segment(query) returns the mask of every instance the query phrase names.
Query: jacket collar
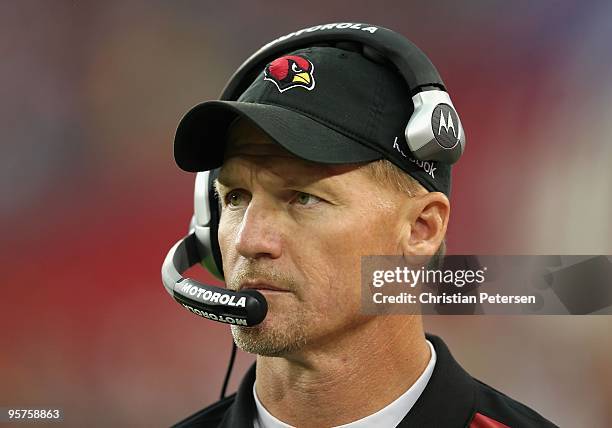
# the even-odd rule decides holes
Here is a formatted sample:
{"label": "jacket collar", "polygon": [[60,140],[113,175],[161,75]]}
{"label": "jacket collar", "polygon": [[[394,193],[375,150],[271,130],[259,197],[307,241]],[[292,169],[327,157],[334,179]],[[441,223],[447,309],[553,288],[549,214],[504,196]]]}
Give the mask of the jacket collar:
{"label": "jacket collar", "polygon": [[[475,402],[476,389],[473,378],[455,361],[445,343],[438,336],[426,334],[426,338],[431,342],[436,351],[437,359],[433,373],[425,389],[410,411],[400,423],[397,428],[403,428],[419,426],[434,426],[440,428],[458,426],[458,421],[464,421],[463,426],[467,425],[472,414]],[[252,428],[255,415],[255,404],[253,396],[253,385],[255,381],[255,364],[253,364],[246,373],[239,387],[233,404],[221,423],[221,428]]]}
{"label": "jacket collar", "polygon": [[240,384],[233,403],[226,414],[220,425],[220,428],[252,428],[256,410],[253,394],[253,386],[255,381],[256,369],[255,362],[248,370],[245,375]]}
{"label": "jacket collar", "polygon": [[[430,341],[436,350],[437,360],[433,373],[425,389],[411,410],[399,424],[397,428],[403,428],[419,426],[433,426],[441,428],[448,427],[467,426],[474,408],[476,399],[476,385],[473,379],[454,359],[445,343],[437,336],[426,334],[426,338]],[[462,426],[457,421],[463,421]]]}

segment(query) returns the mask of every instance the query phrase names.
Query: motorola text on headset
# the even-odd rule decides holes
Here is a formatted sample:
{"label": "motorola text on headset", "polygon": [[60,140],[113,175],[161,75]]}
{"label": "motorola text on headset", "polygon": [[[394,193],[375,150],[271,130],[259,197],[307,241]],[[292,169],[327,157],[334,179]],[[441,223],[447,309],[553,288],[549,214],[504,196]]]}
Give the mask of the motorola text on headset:
{"label": "motorola text on headset", "polygon": [[[465,148],[465,135],[459,119],[458,126],[458,140],[451,145],[437,139],[432,129],[433,115],[437,107],[442,106],[456,112],[440,76],[434,66],[421,50],[406,38],[386,28],[359,23],[332,23],[303,29],[283,36],[265,45],[242,64],[230,79],[221,95],[219,100],[236,101],[266,65],[277,57],[303,47],[325,45],[344,49],[357,50],[371,61],[388,63],[397,69],[407,83],[414,107],[414,113],[407,120],[404,136],[414,158],[423,161],[439,161],[451,164],[458,160]],[[219,170],[197,172],[195,184],[194,213],[189,226],[189,233],[171,248],[162,264],[162,279],[165,289],[177,302],[196,315],[219,322],[248,327],[262,323],[267,313],[267,303],[262,294],[254,290],[246,290],[237,292],[202,283],[194,279],[181,276],[186,270],[198,262],[216,277],[223,280],[224,276],[217,234],[220,216],[219,204],[214,191],[214,182]],[[227,382],[227,375],[222,395],[223,397]]]}

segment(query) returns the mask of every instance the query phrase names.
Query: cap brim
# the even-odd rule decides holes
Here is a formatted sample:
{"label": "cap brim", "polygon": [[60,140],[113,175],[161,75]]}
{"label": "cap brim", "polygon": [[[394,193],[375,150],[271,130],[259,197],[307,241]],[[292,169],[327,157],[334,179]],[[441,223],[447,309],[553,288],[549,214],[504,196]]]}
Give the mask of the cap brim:
{"label": "cap brim", "polygon": [[250,120],[273,140],[296,156],[309,161],[331,164],[338,164],[367,162],[383,158],[382,154],[331,128],[311,118],[291,110],[273,105],[228,101],[208,101],[193,107],[181,120],[177,129],[174,142],[174,154],[177,165],[184,170],[192,172],[205,171],[222,166],[228,129],[236,117],[244,117]]}

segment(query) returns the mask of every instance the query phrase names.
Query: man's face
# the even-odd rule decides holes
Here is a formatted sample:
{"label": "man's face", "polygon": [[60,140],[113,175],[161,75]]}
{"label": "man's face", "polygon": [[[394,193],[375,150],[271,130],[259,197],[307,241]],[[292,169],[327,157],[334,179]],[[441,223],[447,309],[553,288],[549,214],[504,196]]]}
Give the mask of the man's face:
{"label": "man's face", "polygon": [[[401,197],[397,191],[384,189],[355,165],[330,166],[301,160],[270,140],[266,135],[245,120],[240,120],[230,130],[225,160],[218,181],[219,196],[222,202],[219,238],[227,287],[236,291],[243,286],[260,289],[269,305],[267,317],[260,325],[253,327],[232,326],[232,332],[238,346],[248,352],[272,356],[288,355],[307,348],[314,349],[338,338],[372,319],[360,314],[360,257],[364,255],[400,254],[399,240],[405,221],[397,208]],[[265,290],[271,286],[284,291]]]}

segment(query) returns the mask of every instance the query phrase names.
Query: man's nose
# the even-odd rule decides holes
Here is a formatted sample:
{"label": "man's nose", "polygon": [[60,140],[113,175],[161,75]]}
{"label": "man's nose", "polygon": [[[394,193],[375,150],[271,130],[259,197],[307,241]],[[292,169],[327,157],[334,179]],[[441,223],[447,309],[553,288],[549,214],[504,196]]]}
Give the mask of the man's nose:
{"label": "man's nose", "polygon": [[255,259],[264,257],[273,258],[278,258],[281,254],[282,247],[278,221],[273,208],[263,206],[254,202],[248,207],[242,220],[241,226],[236,238],[236,248],[239,254],[248,259]]}

